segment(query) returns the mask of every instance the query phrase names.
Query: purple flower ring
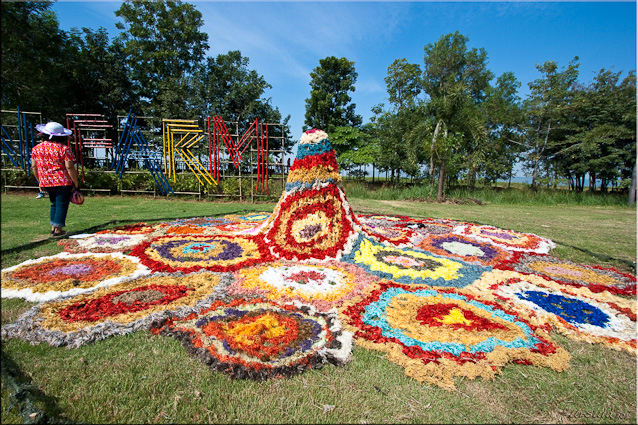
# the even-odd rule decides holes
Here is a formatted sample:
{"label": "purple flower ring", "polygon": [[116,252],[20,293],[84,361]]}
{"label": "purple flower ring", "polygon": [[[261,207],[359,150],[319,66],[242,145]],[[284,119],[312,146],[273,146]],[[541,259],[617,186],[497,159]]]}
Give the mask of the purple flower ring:
{"label": "purple flower ring", "polygon": [[636,295],[636,278],[632,275],[623,273],[618,270],[580,264],[547,255],[519,253],[514,256],[503,268],[529,274],[533,274],[569,285],[578,287],[583,286],[594,292],[601,292],[606,291],[619,295]]}
{"label": "purple flower ring", "polygon": [[440,255],[451,257],[458,258],[470,263],[475,263],[487,266],[497,267],[503,261],[509,259],[511,254],[507,251],[495,245],[466,237],[461,235],[449,234],[444,235],[433,235],[422,240],[417,246],[425,251]]}
{"label": "purple flower ring", "polygon": [[65,239],[58,242],[58,246],[63,246],[65,252],[75,253],[98,252],[104,253],[115,252],[120,252],[127,251],[146,240],[149,239],[149,234],[131,234],[109,233],[101,233],[86,238],[78,239]]}
{"label": "purple flower ring", "polygon": [[196,235],[185,235],[183,236],[161,236],[136,247],[131,254],[141,259],[142,263],[148,266],[154,271],[174,272],[180,271],[189,273],[203,269],[218,272],[227,272],[267,261],[271,258],[268,249],[259,236],[217,235],[208,236]]}
{"label": "purple flower ring", "polygon": [[49,301],[66,296],[72,296],[95,291],[96,289],[106,287],[144,276],[150,273],[150,269],[141,264],[138,258],[128,256],[121,253],[97,253],[71,254],[66,251],[56,255],[27,261],[12,267],[2,270],[2,298],[20,298],[33,302]]}

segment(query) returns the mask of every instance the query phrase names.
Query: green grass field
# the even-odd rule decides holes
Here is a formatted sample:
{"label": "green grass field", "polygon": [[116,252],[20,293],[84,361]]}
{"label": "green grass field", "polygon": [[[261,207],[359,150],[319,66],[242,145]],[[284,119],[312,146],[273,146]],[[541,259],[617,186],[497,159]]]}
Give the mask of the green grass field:
{"label": "green grass field", "polygon": [[[17,339],[2,340],[2,423],[22,423],[17,406],[11,408],[13,388],[3,374],[6,366],[14,363],[21,384],[32,384],[35,405],[50,416],[65,421],[92,423],[529,423],[636,423],[636,357],[626,352],[574,341],[553,332],[553,339],[572,354],[571,368],[561,374],[545,368],[510,364],[493,381],[456,379],[457,390],[451,392],[424,385],[404,375],[402,368],[384,359],[382,353],[355,346],[353,360],[343,368],[328,366],[320,370],[311,370],[292,378],[260,382],[232,380],[188,356],[178,341],[141,331],[131,335],[114,337],[73,350],[30,344]],[[557,242],[553,256],[588,264],[595,264],[635,273],[636,245],[636,208],[601,206],[486,204],[438,204],[419,202],[364,199],[348,196],[355,212],[456,219],[541,235]],[[87,198],[84,206],[71,205],[66,228],[70,233],[119,224],[200,216],[210,216],[249,211],[272,211],[274,204],[220,203],[110,196]],[[37,200],[30,194],[1,195],[2,269],[32,258],[62,251],[48,236],[48,200]],[[33,304],[14,299],[2,299],[2,324],[10,323]]]}

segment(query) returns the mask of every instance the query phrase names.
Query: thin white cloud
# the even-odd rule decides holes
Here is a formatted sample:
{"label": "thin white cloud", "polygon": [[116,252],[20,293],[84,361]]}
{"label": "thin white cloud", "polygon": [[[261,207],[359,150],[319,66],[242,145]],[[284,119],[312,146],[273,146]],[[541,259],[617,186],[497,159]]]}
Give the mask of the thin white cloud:
{"label": "thin white cloud", "polygon": [[[209,55],[213,56],[233,50],[240,50],[243,56],[249,57],[253,69],[257,63],[263,67],[275,69],[289,78],[305,79],[311,70],[286,49],[286,43],[283,37],[279,35],[277,23],[271,20],[271,14],[263,15],[251,10],[244,4],[230,5],[219,5],[211,2],[197,5],[199,11],[202,12],[205,23],[201,30],[209,35]],[[260,67],[257,72],[264,73],[264,69]]]}
{"label": "thin white cloud", "polygon": [[194,2],[203,15],[205,24],[202,30],[208,33],[212,56],[231,50],[239,50],[251,59],[251,65],[260,64],[259,73],[266,73],[268,69],[275,69],[281,74],[291,78],[308,81],[311,70],[318,66],[318,60],[328,56],[346,57],[350,59],[361,53],[358,48],[361,42],[389,39],[408,17],[404,8],[399,9],[390,4],[385,5],[373,4],[362,8],[360,4],[338,3],[308,3],[300,2],[277,4],[268,3],[260,4],[224,4],[213,2]]}
{"label": "thin white cloud", "polygon": [[356,84],[356,91],[361,93],[370,94],[374,94],[385,93],[386,89],[384,81],[370,76],[363,78],[359,78]]}

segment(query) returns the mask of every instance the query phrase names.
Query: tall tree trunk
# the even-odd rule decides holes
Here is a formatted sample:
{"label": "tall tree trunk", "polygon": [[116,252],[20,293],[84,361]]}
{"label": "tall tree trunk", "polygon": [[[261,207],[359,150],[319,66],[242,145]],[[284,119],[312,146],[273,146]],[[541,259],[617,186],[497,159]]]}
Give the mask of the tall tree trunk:
{"label": "tall tree trunk", "polygon": [[544,142],[542,147],[539,151],[534,163],[534,167],[532,175],[532,182],[531,186],[536,191],[537,187],[536,181],[540,162],[540,158],[541,158],[547,145],[550,132],[551,128],[551,123],[552,122],[548,123],[548,127]]}
{"label": "tall tree trunk", "polygon": [[443,159],[440,166],[439,173],[438,187],[437,194],[437,202],[441,202],[443,198],[443,190],[445,175],[445,160]]}
{"label": "tall tree trunk", "polygon": [[431,195],[433,191],[434,181],[435,181],[433,173],[434,173],[433,167],[432,169],[431,167],[430,178],[430,193]]}
{"label": "tall tree trunk", "polygon": [[629,193],[628,205],[631,206],[635,203],[636,199],[637,182],[638,166],[638,162],[636,162],[632,176],[631,185]]}
{"label": "tall tree trunk", "polygon": [[436,140],[440,131],[441,125],[441,121],[439,120],[436,125],[434,133],[432,138],[430,154],[430,169],[429,171],[431,176],[434,176],[434,157]]}

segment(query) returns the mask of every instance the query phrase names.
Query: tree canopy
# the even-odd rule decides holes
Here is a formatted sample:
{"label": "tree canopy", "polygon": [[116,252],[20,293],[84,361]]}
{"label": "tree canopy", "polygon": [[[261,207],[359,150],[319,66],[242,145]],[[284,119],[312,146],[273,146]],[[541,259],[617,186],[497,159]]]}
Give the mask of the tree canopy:
{"label": "tree canopy", "polygon": [[352,103],[348,92],[355,92],[355,85],[358,75],[355,70],[355,63],[344,58],[338,58],[331,56],[320,60],[320,65],[311,72],[311,87],[310,98],[306,99],[305,125],[304,130],[308,128],[320,128],[329,133],[333,132],[335,128],[345,126],[360,126],[363,118],[355,113],[356,104]]}
{"label": "tree canopy", "polygon": [[[519,166],[531,176],[533,188],[565,181],[574,190],[584,190],[588,175],[590,190],[598,179],[603,191],[610,185],[627,188],[636,172],[636,73],[601,69],[591,82],[580,82],[578,56],[563,67],[551,59],[535,66],[540,76],[529,83],[529,96],[519,98],[520,83],[511,71],[497,76],[490,70],[486,49],[471,47],[469,38],[457,32],[442,35],[437,41],[424,46],[422,65],[410,63],[404,58],[394,59],[386,70],[386,98],[372,109],[372,118],[364,125],[351,97],[359,77],[352,60],[330,56],[319,60],[319,64],[310,74],[310,94],[306,100],[304,128],[322,128],[330,134],[341,167],[349,172],[367,165],[390,173],[393,184],[399,184],[401,174],[438,183],[439,199],[451,184],[492,184],[498,179],[510,178]],[[291,148],[289,116],[284,118],[267,94],[272,87],[261,74],[250,67],[250,59],[237,50],[206,57],[209,46],[208,35],[202,31],[204,18],[194,5],[179,0],[162,2],[126,0],[116,12],[122,33],[111,40],[106,29],[74,28],[69,31],[61,30],[51,2],[1,2],[2,43],[1,94],[2,108],[41,111],[46,119],[60,120],[67,112],[101,113],[111,120],[133,108],[141,115],[175,118],[198,118],[204,115],[219,115],[230,121],[239,121],[241,133],[257,118],[272,123],[283,123],[287,153]]]}

